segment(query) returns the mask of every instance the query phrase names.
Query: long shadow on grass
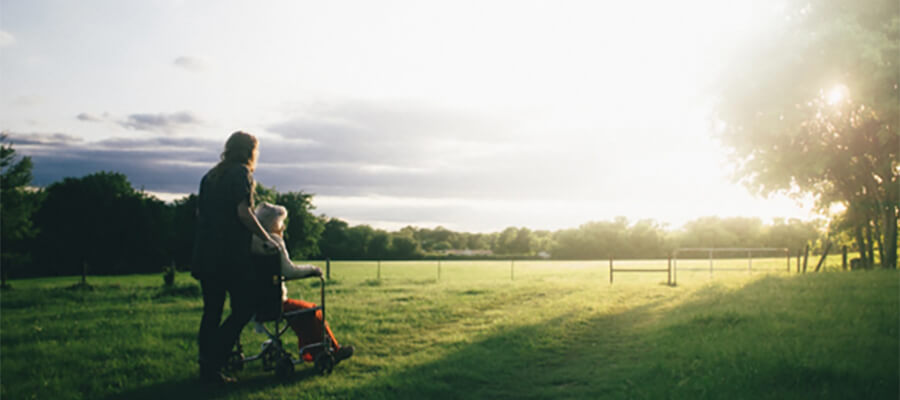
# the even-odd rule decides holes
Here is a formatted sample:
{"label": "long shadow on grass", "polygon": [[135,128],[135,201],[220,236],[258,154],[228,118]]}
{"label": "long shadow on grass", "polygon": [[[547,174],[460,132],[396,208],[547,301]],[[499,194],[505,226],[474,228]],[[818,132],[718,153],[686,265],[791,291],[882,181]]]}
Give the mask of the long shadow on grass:
{"label": "long shadow on grass", "polygon": [[[898,322],[896,289],[878,291],[863,287],[837,300],[888,308],[874,312],[850,308],[832,315],[821,313],[822,306],[828,308],[828,294],[848,289],[839,279],[825,280],[816,286],[820,291],[803,290],[812,278],[775,278],[770,276],[733,291],[714,286],[699,290],[681,305],[661,312],[664,299],[612,315],[599,315],[584,323],[569,323],[564,315],[540,324],[518,327],[476,341],[439,359],[386,374],[365,385],[331,393],[334,398],[423,399],[449,399],[610,398],[614,399],[783,398],[898,398]],[[809,320],[794,321],[792,312]],[[561,335],[559,325],[567,326]]]}
{"label": "long shadow on grass", "polygon": [[[734,291],[714,285],[697,291],[676,307],[664,307],[673,298],[666,296],[619,313],[594,315],[584,319],[573,318],[562,308],[558,316],[538,324],[515,327],[462,344],[435,360],[401,368],[385,368],[383,375],[369,375],[366,384],[344,388],[325,388],[320,397],[359,399],[504,399],[582,398],[587,399],[671,399],[898,398],[898,342],[900,319],[896,297],[896,274],[883,277],[894,284],[878,288],[850,273],[834,279],[825,275],[761,279]],[[270,374],[251,376],[231,388],[211,388],[198,384],[193,377],[131,390],[113,398],[235,398],[264,394],[281,385],[295,385],[312,378],[310,369],[298,370],[293,380],[284,383]],[[356,373],[352,359],[334,372]]]}
{"label": "long shadow on grass", "polygon": [[298,365],[298,370],[293,373],[290,378],[280,379],[271,372],[253,376],[248,376],[237,383],[225,385],[216,385],[203,383],[198,380],[197,376],[192,376],[174,381],[142,387],[107,397],[107,399],[151,399],[158,400],[181,399],[215,399],[229,396],[233,398],[243,398],[242,394],[250,394],[282,386],[295,385],[307,379],[317,379],[313,369]]}

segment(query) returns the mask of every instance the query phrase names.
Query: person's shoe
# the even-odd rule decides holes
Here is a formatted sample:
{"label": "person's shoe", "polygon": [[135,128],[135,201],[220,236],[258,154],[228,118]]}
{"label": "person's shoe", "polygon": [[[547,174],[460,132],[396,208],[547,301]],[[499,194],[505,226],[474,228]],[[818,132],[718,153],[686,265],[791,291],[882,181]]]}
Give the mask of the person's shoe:
{"label": "person's shoe", "polygon": [[343,346],[336,350],[334,357],[335,357],[335,363],[338,363],[352,356],[355,350],[353,346]]}

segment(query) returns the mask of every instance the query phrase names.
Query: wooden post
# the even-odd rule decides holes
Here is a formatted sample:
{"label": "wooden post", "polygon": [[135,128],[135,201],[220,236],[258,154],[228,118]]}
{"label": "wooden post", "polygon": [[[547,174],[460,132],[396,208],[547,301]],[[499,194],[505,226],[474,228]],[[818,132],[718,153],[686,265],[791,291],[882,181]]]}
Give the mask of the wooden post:
{"label": "wooden post", "polygon": [[847,270],[848,250],[847,246],[845,245],[843,246],[842,247],[842,270],[846,271]]}
{"label": "wooden post", "polygon": [[614,283],[613,282],[614,269],[613,262],[613,257],[611,254],[609,257],[609,274],[610,284]]}
{"label": "wooden post", "polygon": [[807,270],[808,259],[809,253],[809,245],[807,244],[805,248],[805,250],[803,260],[803,266],[802,270],[804,274]]}
{"label": "wooden post", "polygon": [[667,284],[672,287],[672,256],[670,253],[668,257],[667,272],[668,270]]}
{"label": "wooden post", "polygon": [[819,272],[820,268],[822,267],[832,245],[833,244],[829,241],[826,245],[826,247],[819,261],[816,266],[815,271],[815,272]]}
{"label": "wooden post", "polygon": [[787,261],[787,272],[790,273],[790,253],[789,249],[785,249]]}
{"label": "wooden post", "polygon": [[330,280],[330,264],[331,266],[330,258],[326,258],[326,279]]}
{"label": "wooden post", "polygon": [[671,254],[671,256],[673,259],[672,265],[672,269],[673,285],[677,285],[677,250],[676,252]]}

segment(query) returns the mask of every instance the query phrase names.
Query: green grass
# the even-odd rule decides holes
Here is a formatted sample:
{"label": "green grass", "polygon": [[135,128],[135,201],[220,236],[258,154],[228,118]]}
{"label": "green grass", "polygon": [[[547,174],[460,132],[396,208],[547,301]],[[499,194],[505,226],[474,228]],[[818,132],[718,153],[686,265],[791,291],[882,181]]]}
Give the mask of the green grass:
{"label": "green grass", "polygon": [[[299,366],[292,379],[282,383],[258,364],[249,364],[234,387],[210,388],[196,383],[196,333],[202,305],[197,284],[188,274],[178,274],[175,288],[163,289],[161,276],[88,277],[95,290],[69,289],[77,277],[12,281],[14,289],[0,293],[0,395],[3,399],[190,398],[254,399],[337,398],[498,398],[677,399],[716,398],[756,399],[833,398],[897,399],[900,394],[900,274],[896,271],[835,272],[841,259],[828,258],[828,273],[787,274],[784,259],[754,260],[753,271],[680,271],[676,288],[665,285],[666,273],[617,275],[610,286],[606,262],[516,261],[512,280],[509,262],[442,262],[439,281],[436,262],[383,262],[379,281],[376,262],[332,262],[332,279],[327,288],[329,322],[341,342],[356,345],[358,354],[324,378],[311,374],[311,365]],[[316,301],[317,285],[309,281],[289,282],[290,295]],[[616,263],[616,268],[665,268],[666,260]],[[263,338],[248,326],[242,337],[248,351],[257,349]],[[747,267],[747,259],[715,262],[722,266]],[[708,261],[696,260],[697,265],[708,267]]]}

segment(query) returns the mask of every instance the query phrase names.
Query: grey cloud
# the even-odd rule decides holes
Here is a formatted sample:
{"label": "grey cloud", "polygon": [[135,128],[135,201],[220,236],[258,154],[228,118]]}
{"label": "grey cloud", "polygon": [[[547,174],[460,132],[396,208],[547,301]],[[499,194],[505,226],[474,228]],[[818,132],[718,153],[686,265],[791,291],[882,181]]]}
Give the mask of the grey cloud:
{"label": "grey cloud", "polygon": [[[306,144],[301,153],[306,159],[321,160],[336,160],[369,163],[402,167],[418,167],[438,165],[454,156],[454,149],[447,144],[451,142],[463,143],[489,150],[494,146],[508,141],[515,130],[498,121],[478,114],[416,104],[392,103],[345,102],[337,104],[315,105],[297,113],[295,117],[269,126],[268,130],[286,139],[302,139],[313,142],[314,146]],[[276,150],[284,154],[286,149]],[[283,159],[291,159],[285,153]]]}
{"label": "grey cloud", "polygon": [[183,68],[190,71],[197,72],[207,69],[207,64],[201,59],[197,57],[189,56],[180,56],[173,61],[173,64],[178,67]]}
{"label": "grey cloud", "polygon": [[200,178],[217,160],[220,142],[194,138],[177,138],[161,137],[145,139],[118,138],[89,142],[65,134],[9,133],[9,138],[18,153],[32,157],[34,164],[34,185],[45,186],[67,177],[76,177],[100,171],[117,171],[126,174],[135,187],[156,191],[180,193],[195,192]]}
{"label": "grey cloud", "polygon": [[[602,157],[597,147],[585,145],[583,136],[550,137],[546,135],[536,140],[517,136],[517,127],[507,125],[479,115],[417,104],[348,102],[341,104],[309,107],[291,119],[269,126],[268,130],[282,136],[261,141],[261,164],[278,168],[260,168],[258,175],[267,182],[293,182],[312,192],[333,195],[363,195],[372,194],[421,197],[518,198],[553,198],[561,196],[585,198],[599,190],[597,185],[606,185],[603,170],[613,171],[615,167],[610,157]],[[582,185],[571,185],[577,175],[590,175],[595,180]]]}
{"label": "grey cloud", "polygon": [[68,147],[83,142],[81,138],[62,133],[22,133],[8,132],[4,131],[3,133],[8,135],[9,141],[15,146],[37,146],[57,148]]}
{"label": "grey cloud", "polygon": [[104,118],[88,113],[84,112],[77,115],[76,118],[81,121],[90,122],[100,122],[104,120]]}
{"label": "grey cloud", "polygon": [[285,137],[301,137],[316,140],[333,138],[337,127],[339,133],[353,133],[357,135],[384,140],[413,140],[438,136],[443,136],[482,142],[496,142],[510,138],[511,127],[495,119],[479,113],[443,108],[415,103],[350,101],[340,103],[315,105],[299,112],[297,117],[271,126],[270,130]]}
{"label": "grey cloud", "polygon": [[[606,184],[596,172],[615,168],[607,158],[597,156],[598,150],[555,138],[539,143],[524,143],[514,137],[515,130],[479,116],[416,105],[376,105],[364,103],[347,103],[342,105],[313,107],[295,117],[267,127],[275,135],[261,136],[260,163],[256,175],[259,182],[283,191],[302,190],[313,193],[336,196],[361,196],[375,194],[385,196],[476,198],[506,199],[515,198],[584,198]],[[58,137],[56,141],[30,134],[23,137],[32,145],[22,149],[35,157],[35,175],[37,184],[47,184],[64,177],[104,170],[125,172],[136,186],[163,192],[193,192],[203,173],[217,162],[226,135],[216,140],[163,135],[152,138],[121,137],[92,142],[75,142]],[[198,119],[188,112],[168,114],[136,114],[129,116],[128,123],[136,129],[164,131],[195,123]],[[574,186],[572,175],[591,175],[592,181]]]}
{"label": "grey cloud", "polygon": [[199,118],[189,111],[182,111],[173,113],[143,114],[130,114],[124,121],[120,121],[119,124],[124,127],[137,130],[156,131],[170,133],[184,126],[195,125],[201,122]]}

